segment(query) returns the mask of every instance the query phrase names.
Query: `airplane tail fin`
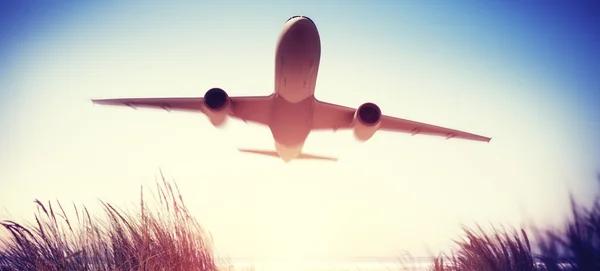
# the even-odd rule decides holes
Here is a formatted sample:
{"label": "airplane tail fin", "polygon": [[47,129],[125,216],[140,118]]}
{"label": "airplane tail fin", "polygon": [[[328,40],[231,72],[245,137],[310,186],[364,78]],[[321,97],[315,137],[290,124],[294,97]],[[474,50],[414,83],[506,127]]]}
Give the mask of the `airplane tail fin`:
{"label": "airplane tail fin", "polygon": [[[315,160],[321,160],[336,161],[339,159],[332,157],[321,156],[302,153],[297,157],[294,159]],[[275,151],[260,150],[246,149],[237,149],[241,152],[251,153],[280,158],[279,154]]]}

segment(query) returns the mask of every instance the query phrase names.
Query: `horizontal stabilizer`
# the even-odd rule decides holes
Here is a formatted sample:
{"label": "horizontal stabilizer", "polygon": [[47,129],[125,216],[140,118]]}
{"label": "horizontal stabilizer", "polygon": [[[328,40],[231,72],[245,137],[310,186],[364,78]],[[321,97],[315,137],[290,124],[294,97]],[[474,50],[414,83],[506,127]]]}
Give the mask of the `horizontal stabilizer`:
{"label": "horizontal stabilizer", "polygon": [[[336,161],[339,159],[332,157],[321,156],[302,153],[299,156],[294,158],[295,159],[316,160],[321,160]],[[280,158],[279,154],[275,151],[260,150],[244,149],[237,149],[241,152],[251,153]]]}
{"label": "horizontal stabilizer", "polygon": [[255,150],[245,149],[237,149],[241,152],[251,153],[264,155],[279,158],[279,156],[277,152],[273,151]]}

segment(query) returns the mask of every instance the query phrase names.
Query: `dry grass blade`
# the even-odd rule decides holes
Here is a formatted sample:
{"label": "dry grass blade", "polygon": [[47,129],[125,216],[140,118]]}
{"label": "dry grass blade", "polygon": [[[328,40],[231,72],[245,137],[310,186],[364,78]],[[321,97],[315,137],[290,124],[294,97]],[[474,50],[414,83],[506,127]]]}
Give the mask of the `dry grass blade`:
{"label": "dry grass blade", "polygon": [[0,225],[10,233],[9,237],[0,240],[5,245],[0,252],[0,270],[17,270],[21,271],[36,270],[74,270],[186,270],[212,271],[217,269],[212,255],[212,242],[197,221],[190,216],[178,188],[174,190],[163,176],[162,183],[156,182],[160,200],[154,210],[150,209],[148,203],[144,201],[143,189],[140,194],[140,212],[125,212],[108,203],[101,201],[105,215],[104,219],[92,218],[86,207],[80,208],[73,204],[78,228],[74,224],[74,220],[69,220],[67,213],[59,202],[60,213],[55,213],[51,203],[45,204],[38,200],[34,200],[40,212],[35,215],[35,223],[30,226],[24,226],[11,221],[3,221]]}

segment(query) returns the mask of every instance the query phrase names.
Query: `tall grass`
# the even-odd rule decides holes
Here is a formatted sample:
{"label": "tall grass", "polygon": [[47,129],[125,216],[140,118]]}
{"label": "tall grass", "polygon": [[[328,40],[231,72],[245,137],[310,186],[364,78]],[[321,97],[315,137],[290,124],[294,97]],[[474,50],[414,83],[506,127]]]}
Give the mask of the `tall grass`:
{"label": "tall grass", "polygon": [[[35,200],[38,210],[35,216],[35,223],[23,225],[5,219],[0,224],[10,235],[0,240],[0,271],[57,270],[186,270],[217,271],[212,249],[212,241],[188,211],[175,182],[169,184],[161,173],[162,180],[156,182],[156,206],[150,208],[141,190],[139,211],[131,212],[116,209],[111,204],[101,201],[105,215],[104,219],[92,217],[85,206],[80,208],[73,204],[74,217],[69,218],[60,202],[43,204],[40,200]],[[437,271],[490,271],[571,270],[600,271],[600,194],[593,205],[587,208],[579,204],[571,197],[572,214],[563,229],[534,230],[536,243],[532,245],[525,230],[509,230],[493,228],[488,232],[478,226],[474,229],[464,227],[464,236],[456,242],[459,248],[448,255],[442,254],[435,258],[430,270]],[[539,249],[541,255],[535,255],[532,251],[533,245]]]}
{"label": "tall grass", "polygon": [[561,230],[551,229],[537,232],[541,237],[538,243],[541,253],[545,256],[540,259],[548,265],[554,264],[557,260],[568,263],[575,270],[600,270],[600,196],[597,197],[592,207],[587,208],[578,204],[571,195],[571,217],[565,228]]}
{"label": "tall grass", "polygon": [[161,174],[162,180],[156,182],[158,196],[155,208],[150,209],[144,199],[142,188],[140,196],[140,209],[136,212],[126,212],[117,209],[109,203],[101,202],[106,218],[102,220],[91,216],[86,207],[78,208],[73,204],[75,217],[69,218],[60,202],[43,204],[40,200],[34,200],[38,208],[34,224],[24,225],[11,221],[5,220],[1,222],[2,227],[8,231],[9,235],[0,240],[4,247],[0,250],[0,270],[16,270],[20,271],[37,270],[74,270],[190,270],[211,271],[216,269],[212,248],[212,241],[197,222],[190,215],[175,183],[173,187]]}
{"label": "tall grass", "polygon": [[567,221],[564,228],[556,229],[534,230],[536,241],[535,245],[541,253],[537,255],[532,254],[532,245],[525,230],[507,232],[507,231],[494,229],[489,233],[479,227],[472,229],[464,227],[465,237],[457,241],[458,249],[449,256],[442,254],[434,259],[434,263],[430,270],[437,271],[508,271],[519,270],[528,271],[533,270],[556,271],[560,270],[591,271],[600,271],[600,195],[597,195],[592,208],[587,208],[577,203],[571,195],[571,216]]}
{"label": "tall grass", "polygon": [[535,262],[531,252],[531,247],[526,232],[522,230],[520,234],[515,231],[511,232],[503,230],[494,230],[492,234],[487,233],[479,227],[475,230],[464,227],[466,237],[456,242],[459,246],[459,250],[453,253],[449,256],[442,254],[434,259],[434,265],[432,269],[436,271],[449,270],[456,271],[461,270],[483,270],[481,271],[494,270],[536,270]]}

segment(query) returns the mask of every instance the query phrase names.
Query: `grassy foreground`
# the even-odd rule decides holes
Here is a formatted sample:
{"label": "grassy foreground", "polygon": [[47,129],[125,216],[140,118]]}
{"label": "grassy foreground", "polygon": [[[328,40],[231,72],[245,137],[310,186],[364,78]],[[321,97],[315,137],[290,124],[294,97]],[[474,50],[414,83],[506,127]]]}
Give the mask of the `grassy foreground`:
{"label": "grassy foreground", "polygon": [[[0,224],[9,233],[8,237],[0,239],[0,271],[59,270],[175,270],[186,271],[190,270],[211,271],[219,269],[213,256],[212,241],[196,220],[190,216],[175,183],[171,184],[163,178],[157,184],[158,204],[152,208],[144,201],[143,191],[140,197],[140,209],[136,212],[126,212],[114,208],[111,204],[103,202],[106,219],[92,218],[85,207],[78,208],[73,204],[75,220],[70,220],[59,201],[53,206],[50,202],[46,205],[36,199],[38,209],[34,224],[24,225],[4,219]],[[494,230],[489,233],[480,228],[474,229],[464,228],[465,236],[457,242],[459,249],[451,254],[438,256],[430,270],[437,271],[455,271],[570,270],[600,270],[600,196],[591,209],[580,206],[572,199],[572,216],[564,229],[557,231],[536,231],[537,246],[543,256],[534,255],[527,233],[523,230],[517,231]]]}
{"label": "grassy foreground", "polygon": [[35,224],[27,226],[11,221],[2,220],[1,225],[10,233],[9,237],[0,241],[0,271],[18,271],[41,270],[47,271],[108,270],[181,270],[216,271],[212,250],[212,242],[196,220],[191,217],[175,184],[175,188],[162,177],[162,182],[157,182],[157,196],[159,203],[152,211],[144,201],[143,192],[140,197],[140,208],[138,212],[122,212],[108,203],[102,202],[105,211],[106,219],[97,219],[90,215],[85,207],[79,209],[73,204],[76,220],[70,220],[60,203],[53,206],[50,202],[46,205],[36,199],[38,211],[35,215]]}

